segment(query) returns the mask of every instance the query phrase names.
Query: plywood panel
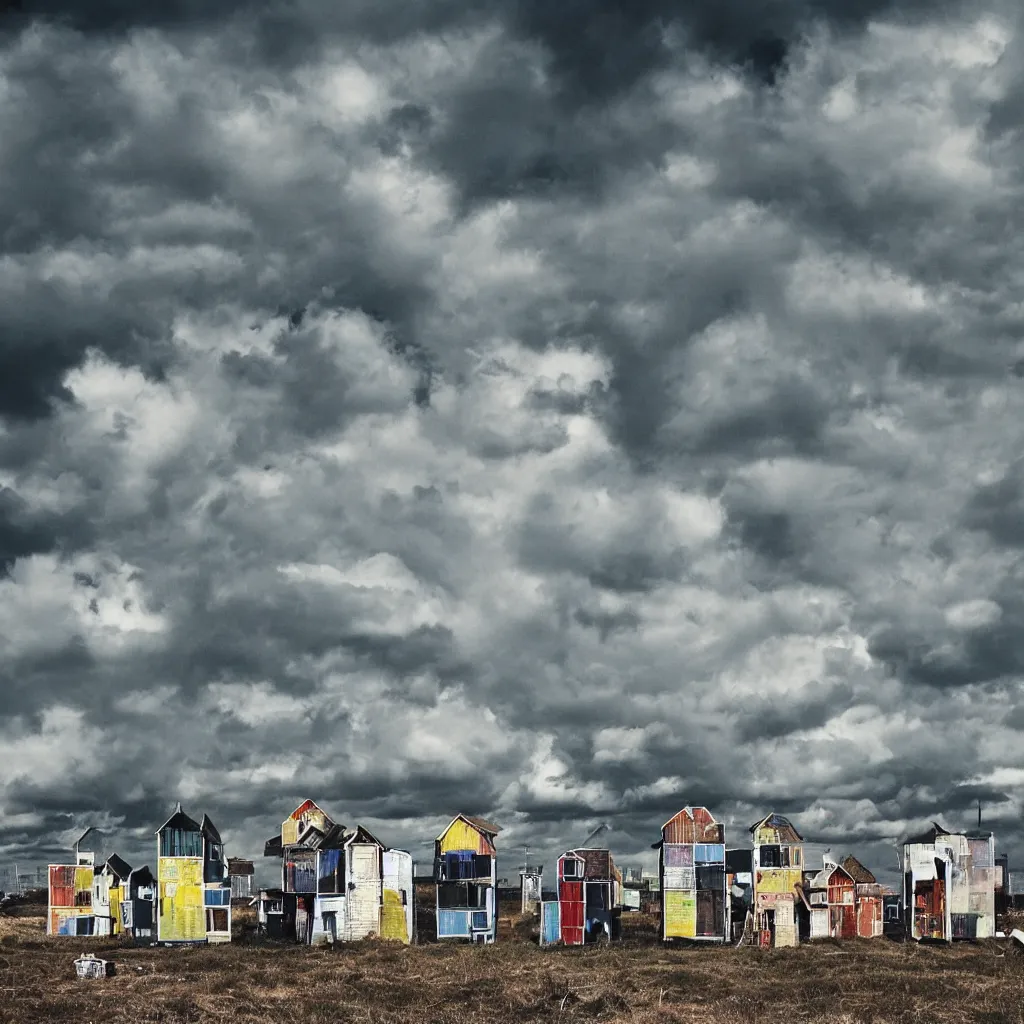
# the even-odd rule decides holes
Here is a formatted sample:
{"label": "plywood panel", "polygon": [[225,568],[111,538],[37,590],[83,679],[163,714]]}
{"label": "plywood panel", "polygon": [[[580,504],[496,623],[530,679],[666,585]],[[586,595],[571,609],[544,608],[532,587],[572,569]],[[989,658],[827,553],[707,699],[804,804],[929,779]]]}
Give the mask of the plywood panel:
{"label": "plywood panel", "polygon": [[667,890],[663,894],[663,933],[665,938],[696,938],[696,895],[688,892]]}

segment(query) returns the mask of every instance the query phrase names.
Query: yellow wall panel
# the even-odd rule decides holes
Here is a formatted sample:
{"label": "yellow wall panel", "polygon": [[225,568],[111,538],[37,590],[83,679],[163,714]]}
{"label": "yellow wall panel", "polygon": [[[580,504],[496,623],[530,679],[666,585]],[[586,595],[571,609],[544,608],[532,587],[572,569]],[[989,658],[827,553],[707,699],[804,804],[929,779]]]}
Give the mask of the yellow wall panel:
{"label": "yellow wall panel", "polygon": [[696,934],[696,898],[693,893],[682,891],[665,890],[664,894],[665,938],[694,938]]}
{"label": "yellow wall panel", "polygon": [[802,873],[800,869],[758,869],[756,873],[755,888],[757,892],[784,893],[793,893],[794,887],[802,882]]}
{"label": "yellow wall panel", "polygon": [[401,895],[394,890],[384,889],[380,918],[380,935],[382,939],[399,941],[409,944],[405,906],[401,902]]}
{"label": "yellow wall panel", "polygon": [[166,941],[200,941],[206,938],[205,915],[201,860],[189,858],[159,858],[159,939]]}
{"label": "yellow wall panel", "polygon": [[442,853],[461,850],[471,850],[483,854],[493,854],[493,848],[484,835],[461,819],[457,819],[445,834],[440,844]]}
{"label": "yellow wall panel", "polygon": [[122,930],[120,917],[121,887],[114,886],[109,890],[109,913],[112,920],[111,932],[115,935],[121,934]]}

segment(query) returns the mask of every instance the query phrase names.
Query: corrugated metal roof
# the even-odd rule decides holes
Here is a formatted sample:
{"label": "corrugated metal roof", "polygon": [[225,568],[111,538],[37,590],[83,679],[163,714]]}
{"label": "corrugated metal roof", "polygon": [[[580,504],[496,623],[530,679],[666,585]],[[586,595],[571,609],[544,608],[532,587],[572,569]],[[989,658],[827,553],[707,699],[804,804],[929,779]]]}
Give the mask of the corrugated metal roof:
{"label": "corrugated metal roof", "polygon": [[877,881],[874,875],[864,865],[851,855],[849,855],[842,862],[842,866],[854,879],[857,884],[873,884]]}
{"label": "corrugated metal roof", "polygon": [[496,835],[502,830],[501,826],[498,826],[480,817],[464,815],[465,819],[472,824],[491,835]]}

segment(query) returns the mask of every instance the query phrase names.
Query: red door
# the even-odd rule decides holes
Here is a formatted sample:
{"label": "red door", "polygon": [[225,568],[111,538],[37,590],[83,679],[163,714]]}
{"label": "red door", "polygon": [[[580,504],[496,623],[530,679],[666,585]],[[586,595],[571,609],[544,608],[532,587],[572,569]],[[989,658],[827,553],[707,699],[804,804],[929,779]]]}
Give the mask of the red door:
{"label": "red door", "polygon": [[568,945],[582,945],[584,938],[584,915],[583,886],[582,882],[570,882],[562,880],[559,884],[559,892],[561,923],[561,937],[563,942]]}

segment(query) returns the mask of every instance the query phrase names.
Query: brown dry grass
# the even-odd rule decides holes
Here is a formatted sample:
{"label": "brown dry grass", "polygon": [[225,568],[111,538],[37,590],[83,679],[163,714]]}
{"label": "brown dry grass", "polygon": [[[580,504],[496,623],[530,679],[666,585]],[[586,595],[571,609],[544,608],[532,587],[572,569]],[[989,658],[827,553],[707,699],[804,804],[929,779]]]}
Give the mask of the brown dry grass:
{"label": "brown dry grass", "polygon": [[[648,1024],[755,1022],[920,1022],[924,1024],[1024,1024],[1024,958],[997,941],[949,948],[901,945],[882,940],[806,945],[794,950],[718,949],[665,949],[653,942],[653,923],[631,915],[624,940],[612,948],[542,950],[528,941],[529,922],[508,919],[508,940],[491,947],[427,944],[411,948],[368,941],[331,950],[254,942],[242,926],[239,942],[217,948],[131,948],[110,940],[46,939],[42,919],[0,920],[0,1021],[28,1024],[43,1021],[184,1024],[207,1021],[237,1024],[321,1024],[350,1021],[365,1024],[467,1024],[471,1021],[568,1023],[590,1021]],[[116,961],[117,974],[103,981],[77,981],[71,961],[87,950]]]}

